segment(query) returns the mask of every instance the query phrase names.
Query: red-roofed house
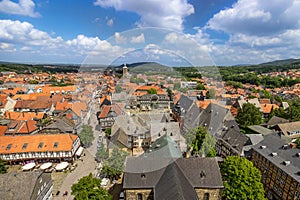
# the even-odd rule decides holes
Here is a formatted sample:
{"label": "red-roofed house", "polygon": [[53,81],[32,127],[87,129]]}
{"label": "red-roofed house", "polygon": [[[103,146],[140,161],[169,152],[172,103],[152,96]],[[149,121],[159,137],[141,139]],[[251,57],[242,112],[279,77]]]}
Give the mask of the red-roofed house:
{"label": "red-roofed house", "polygon": [[38,131],[37,122],[33,120],[14,120],[10,122],[7,129],[5,133],[5,135],[27,135],[36,133]]}
{"label": "red-roofed house", "polygon": [[112,105],[105,105],[103,106],[101,111],[98,114],[98,119],[100,126],[102,130],[106,130],[107,128],[111,128],[114,123],[116,117],[122,114],[123,113],[124,105],[122,104],[114,104]]}

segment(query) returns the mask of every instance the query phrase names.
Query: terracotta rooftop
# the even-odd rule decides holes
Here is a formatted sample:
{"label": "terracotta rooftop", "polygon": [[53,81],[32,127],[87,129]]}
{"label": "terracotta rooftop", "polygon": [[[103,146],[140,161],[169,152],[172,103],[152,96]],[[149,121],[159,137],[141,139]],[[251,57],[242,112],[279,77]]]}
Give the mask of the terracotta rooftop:
{"label": "terracotta rooftop", "polygon": [[74,142],[78,137],[78,136],[71,134],[36,134],[38,135],[22,136],[4,136],[0,137],[0,154],[20,153],[33,152],[47,152],[47,151],[51,152],[64,151],[68,151],[72,150],[72,146]]}

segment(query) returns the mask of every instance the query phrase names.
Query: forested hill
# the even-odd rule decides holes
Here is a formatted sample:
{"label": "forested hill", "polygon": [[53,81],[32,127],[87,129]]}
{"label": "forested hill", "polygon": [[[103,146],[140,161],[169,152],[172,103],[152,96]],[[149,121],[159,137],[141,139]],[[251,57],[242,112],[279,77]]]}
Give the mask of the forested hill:
{"label": "forested hill", "polygon": [[20,73],[39,73],[43,72],[52,73],[71,72],[78,72],[79,66],[80,65],[57,64],[59,65],[48,65],[36,64],[38,65],[31,64],[27,64],[4,62],[0,62],[0,72],[8,71],[13,72]]}

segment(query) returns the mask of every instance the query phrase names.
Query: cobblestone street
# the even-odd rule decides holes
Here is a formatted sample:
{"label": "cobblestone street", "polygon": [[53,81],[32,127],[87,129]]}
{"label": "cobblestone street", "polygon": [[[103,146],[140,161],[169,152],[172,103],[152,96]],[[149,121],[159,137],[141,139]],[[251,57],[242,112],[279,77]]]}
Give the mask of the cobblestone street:
{"label": "cobblestone street", "polygon": [[[82,161],[79,160],[75,162],[79,163],[78,164],[74,171],[68,173],[68,174],[65,179],[64,179],[59,191],[60,191],[60,194],[57,196],[54,195],[54,199],[57,200],[63,200],[67,199],[70,200],[74,198],[75,197],[71,196],[71,186],[81,178],[88,175],[90,173],[92,173],[94,175],[96,172],[96,163],[94,160],[94,156],[90,154],[90,152],[85,149],[83,153],[86,156],[82,156]],[[66,190],[68,193],[68,195],[67,196],[63,196],[63,194]],[[57,192],[53,191],[55,192],[54,194]]]}

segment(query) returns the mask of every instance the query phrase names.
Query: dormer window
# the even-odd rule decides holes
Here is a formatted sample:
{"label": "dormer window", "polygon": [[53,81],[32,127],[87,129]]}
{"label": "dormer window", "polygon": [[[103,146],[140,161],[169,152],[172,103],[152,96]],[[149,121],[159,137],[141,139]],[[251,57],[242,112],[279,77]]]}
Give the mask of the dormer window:
{"label": "dormer window", "polygon": [[203,169],[200,173],[200,178],[205,178],[206,176],[205,170],[204,172]]}
{"label": "dormer window", "polygon": [[286,166],[290,164],[290,161],[284,161],[283,164],[286,165]]}
{"label": "dormer window", "polygon": [[277,153],[276,152],[272,152],[271,155],[273,157],[277,156]]}
{"label": "dormer window", "polygon": [[42,142],[40,142],[38,146],[39,149],[42,148],[44,143]]}

